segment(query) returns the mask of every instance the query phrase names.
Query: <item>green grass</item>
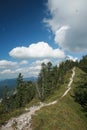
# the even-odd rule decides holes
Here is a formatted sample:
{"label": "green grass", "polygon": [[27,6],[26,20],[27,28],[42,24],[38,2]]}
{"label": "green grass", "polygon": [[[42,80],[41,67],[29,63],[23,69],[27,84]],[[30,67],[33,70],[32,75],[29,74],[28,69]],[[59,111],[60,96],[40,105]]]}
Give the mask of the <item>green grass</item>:
{"label": "green grass", "polygon": [[[69,95],[72,95],[73,94],[73,90],[77,83],[79,83],[79,80],[81,80],[81,75],[85,73],[84,72],[77,68],[76,69],[76,75],[74,79],[74,83],[72,84],[72,88],[70,92],[63,98],[62,99],[60,98],[61,96],[64,92],[66,88],[66,81],[65,84],[58,90],[55,91],[53,95],[46,100],[46,102],[50,102],[56,99],[59,99],[57,104],[49,106],[50,107],[45,107],[38,111],[37,111],[36,115],[33,116],[32,123],[33,130],[87,130],[87,117],[86,117],[84,112],[82,111],[82,107],[77,103],[75,102],[73,97]],[[68,78],[70,74],[69,72],[67,77],[67,75],[65,76],[65,80],[68,81]]]}
{"label": "green grass", "polygon": [[0,126],[4,124],[10,119],[13,117],[16,117],[20,115],[25,112],[25,109],[23,108],[19,108],[21,109],[17,109],[12,112],[9,112],[5,114],[0,115]]}
{"label": "green grass", "polygon": [[57,104],[42,108],[40,111],[38,111],[36,116],[33,116],[33,119],[32,124],[33,130],[87,130],[87,124],[86,126],[87,121],[86,117],[84,115],[81,111],[81,108],[79,104],[75,103],[71,97],[67,96],[68,97],[64,98],[57,103]]}

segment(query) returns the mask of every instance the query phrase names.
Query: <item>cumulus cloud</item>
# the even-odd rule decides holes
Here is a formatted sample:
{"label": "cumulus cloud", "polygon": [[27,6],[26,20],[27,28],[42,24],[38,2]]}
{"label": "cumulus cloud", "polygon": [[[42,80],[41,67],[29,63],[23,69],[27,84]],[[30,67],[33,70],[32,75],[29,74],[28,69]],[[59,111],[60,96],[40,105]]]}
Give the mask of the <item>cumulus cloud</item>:
{"label": "cumulus cloud", "polygon": [[38,60],[31,62],[31,63],[25,60],[18,62],[14,62],[5,60],[1,60],[0,63],[0,81],[2,79],[13,78],[17,78],[18,74],[21,73],[23,73],[21,74],[25,77],[30,77],[34,76],[32,77],[37,77],[39,73],[41,68],[41,64],[44,62],[45,63],[47,63],[51,60],[47,59],[42,59],[44,60]]}
{"label": "cumulus cloud", "polygon": [[17,62],[7,61],[9,60],[0,60],[0,69],[7,68],[16,67],[17,66]]}
{"label": "cumulus cloud", "polygon": [[74,62],[78,60],[78,58],[76,57],[70,56],[72,55],[68,55],[67,54],[66,59],[74,61]]}
{"label": "cumulus cloud", "polygon": [[28,64],[28,61],[24,60],[20,62],[20,65],[24,65]]}
{"label": "cumulus cloud", "polygon": [[44,18],[44,23],[46,23],[46,26],[50,28],[54,34],[55,36],[55,41],[58,45],[64,49],[69,51],[76,52],[87,51],[87,19],[87,9],[86,4],[87,6],[87,0],[48,0],[47,7],[51,17],[49,18]]}
{"label": "cumulus cloud", "polygon": [[33,58],[61,58],[65,57],[65,56],[64,52],[60,49],[53,49],[50,45],[49,47],[48,43],[44,42],[37,42],[39,43],[35,43],[28,46],[30,47],[17,47],[13,49],[9,52],[9,55],[15,58],[20,58],[24,59]]}
{"label": "cumulus cloud", "polygon": [[65,40],[66,32],[69,28],[68,26],[64,26],[62,27],[58,30],[55,32],[55,42],[57,43],[58,42],[62,45],[63,44]]}
{"label": "cumulus cloud", "polygon": [[16,74],[16,78],[18,74],[21,73],[23,73],[21,74],[25,77],[37,77],[40,71],[41,67],[41,65],[40,64],[36,64],[36,62],[31,63],[33,64],[28,64],[28,66],[24,67],[26,66],[20,67],[18,68],[13,71],[13,75],[15,76]]}
{"label": "cumulus cloud", "polygon": [[41,60],[37,60],[31,64],[34,66],[40,65],[40,67],[42,63],[45,63],[46,64],[52,60],[49,59],[45,59]]}
{"label": "cumulus cloud", "polygon": [[13,72],[9,69],[6,69],[2,71],[1,74],[9,74]]}

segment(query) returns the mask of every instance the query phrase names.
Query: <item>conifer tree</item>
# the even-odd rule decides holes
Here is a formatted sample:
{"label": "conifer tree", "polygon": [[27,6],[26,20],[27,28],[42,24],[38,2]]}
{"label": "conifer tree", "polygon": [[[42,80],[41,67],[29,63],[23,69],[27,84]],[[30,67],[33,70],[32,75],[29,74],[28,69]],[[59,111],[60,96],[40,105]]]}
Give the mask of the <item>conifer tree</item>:
{"label": "conifer tree", "polygon": [[16,99],[17,107],[22,107],[23,106],[23,102],[24,94],[23,96],[24,89],[23,91],[24,87],[23,82],[23,77],[21,73],[19,73],[17,80],[17,92]]}

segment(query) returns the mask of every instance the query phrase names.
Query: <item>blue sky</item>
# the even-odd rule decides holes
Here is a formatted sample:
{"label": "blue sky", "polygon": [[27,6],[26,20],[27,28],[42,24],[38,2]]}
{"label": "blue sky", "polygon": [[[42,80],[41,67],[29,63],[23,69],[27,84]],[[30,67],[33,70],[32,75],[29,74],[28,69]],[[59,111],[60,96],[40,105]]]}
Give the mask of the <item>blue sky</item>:
{"label": "blue sky", "polygon": [[50,61],[54,64],[59,64],[60,61],[64,60],[67,55],[69,59],[75,60],[77,59],[79,60],[82,56],[87,54],[87,8],[86,10],[87,1],[85,0],[78,0],[74,1],[70,0],[36,0],[38,1],[32,0],[0,0],[0,80],[10,78],[14,78],[21,72],[24,76],[25,77],[37,76],[39,72],[41,67],[41,63],[43,62],[48,63],[46,62]]}

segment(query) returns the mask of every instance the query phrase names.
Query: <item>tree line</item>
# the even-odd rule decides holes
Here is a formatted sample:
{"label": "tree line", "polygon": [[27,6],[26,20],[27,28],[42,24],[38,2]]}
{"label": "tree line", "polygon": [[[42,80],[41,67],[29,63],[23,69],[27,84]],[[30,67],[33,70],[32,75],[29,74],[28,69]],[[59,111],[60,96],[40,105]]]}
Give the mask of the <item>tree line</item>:
{"label": "tree line", "polygon": [[53,66],[51,62],[46,63],[48,64],[42,63],[41,67],[41,71],[40,71],[37,83],[38,94],[41,101],[45,100],[45,98],[52,94],[56,88],[57,90],[61,85],[62,84],[64,83],[64,77],[67,72],[68,71],[74,67],[75,66],[77,66],[77,62],[74,62],[70,60],[66,60],[59,64],[59,66]]}

